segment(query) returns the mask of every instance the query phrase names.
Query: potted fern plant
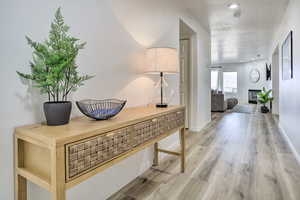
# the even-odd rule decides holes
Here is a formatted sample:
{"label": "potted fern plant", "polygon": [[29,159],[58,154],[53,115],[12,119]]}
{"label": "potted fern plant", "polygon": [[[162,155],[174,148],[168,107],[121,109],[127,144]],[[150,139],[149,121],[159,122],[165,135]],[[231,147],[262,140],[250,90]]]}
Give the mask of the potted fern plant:
{"label": "potted fern plant", "polygon": [[258,96],[258,101],[262,104],[264,105],[261,108],[261,112],[264,113],[268,113],[269,111],[268,107],[266,105],[268,102],[273,101],[273,97],[270,97],[270,95],[272,91],[273,90],[268,90],[268,92],[264,86],[262,91],[263,92],[261,92],[257,94]]}
{"label": "potted fern plant", "polygon": [[55,14],[55,18],[51,25],[51,29],[49,33],[49,38],[43,42],[35,42],[28,37],[26,37],[28,43],[33,49],[33,57],[30,63],[31,70],[31,74],[26,74],[19,72],[16,73],[21,77],[33,81],[35,87],[40,89],[41,94],[46,94],[49,101],[44,103],[44,111],[46,119],[48,125],[61,125],[66,124],[69,122],[72,104],[68,99],[69,94],[75,91],[85,83],[83,82],[93,77],[86,75],[80,76],[77,70],[78,66],[76,64],[75,60],[80,50],[84,48],[85,43],[78,43],[79,39],[73,37],[68,34],[69,28],[64,22],[64,19],[61,13],[61,9],[59,7]]}

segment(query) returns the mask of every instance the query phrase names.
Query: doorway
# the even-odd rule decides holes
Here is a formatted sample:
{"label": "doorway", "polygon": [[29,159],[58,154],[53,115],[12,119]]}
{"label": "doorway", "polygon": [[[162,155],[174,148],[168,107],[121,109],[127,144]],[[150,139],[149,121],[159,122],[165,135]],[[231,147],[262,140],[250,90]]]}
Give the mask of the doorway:
{"label": "doorway", "polygon": [[181,20],[180,21],[180,74],[180,103],[186,107],[186,118],[185,127],[190,129],[191,123],[192,100],[191,96],[192,92],[191,93],[192,84],[191,75],[192,69],[191,71],[192,65],[192,46],[191,41],[192,43],[192,38],[195,33],[190,27]]}
{"label": "doorway", "polygon": [[272,114],[279,115],[279,105],[280,101],[279,96],[280,89],[279,85],[280,79],[280,62],[279,47],[277,46],[273,54],[272,55],[272,66],[271,70],[272,70],[271,74],[272,84],[272,94],[274,99],[272,103]]}

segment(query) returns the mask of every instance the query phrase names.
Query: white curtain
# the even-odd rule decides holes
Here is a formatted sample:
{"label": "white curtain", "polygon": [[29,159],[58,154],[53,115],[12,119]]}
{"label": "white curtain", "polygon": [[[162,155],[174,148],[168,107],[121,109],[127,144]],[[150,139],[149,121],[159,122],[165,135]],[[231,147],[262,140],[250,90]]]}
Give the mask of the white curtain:
{"label": "white curtain", "polygon": [[211,70],[211,88],[212,90],[221,91],[222,89],[222,71],[220,70]]}
{"label": "white curtain", "polygon": [[219,74],[217,70],[212,70],[211,73],[211,88],[212,90],[216,90],[218,89],[218,85],[219,81],[218,82],[219,76]]}

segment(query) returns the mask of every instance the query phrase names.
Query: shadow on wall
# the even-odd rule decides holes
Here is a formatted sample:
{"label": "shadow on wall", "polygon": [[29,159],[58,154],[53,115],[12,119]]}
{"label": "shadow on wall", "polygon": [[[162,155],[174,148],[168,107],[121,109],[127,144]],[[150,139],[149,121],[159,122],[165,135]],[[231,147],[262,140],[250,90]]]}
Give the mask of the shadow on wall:
{"label": "shadow on wall", "polygon": [[[166,37],[173,28],[176,22],[173,15],[166,16],[164,9],[170,5],[165,3],[159,10],[153,2],[142,0],[130,4],[119,0],[113,0],[108,3],[114,12],[115,21],[119,23],[121,28],[118,31],[127,37],[126,44],[121,44],[131,48],[127,49],[120,48],[120,42],[125,42],[117,37],[115,41],[107,41],[102,38],[92,42],[90,38],[99,33],[94,32],[90,32],[88,37],[81,33],[77,25],[70,23],[71,30],[78,34],[83,41],[87,41],[87,46],[79,56],[78,63],[79,66],[88,66],[83,68],[79,67],[81,72],[91,74],[97,77],[86,82],[84,86],[69,97],[71,101],[88,98],[101,99],[114,97],[124,99],[129,98],[133,100],[128,102],[127,106],[132,106],[141,105],[142,102],[147,103],[155,103],[158,98],[157,90],[154,86],[158,80],[158,76],[143,75],[145,47],[153,45],[156,43],[162,43],[161,46],[166,41],[174,41]],[[26,95],[19,93],[15,94],[19,100],[24,103],[24,109],[29,112],[33,112],[35,122],[44,120],[43,109],[43,103],[48,99],[39,93],[39,89],[32,87],[32,82],[21,80],[22,83],[28,87]],[[166,90],[166,95],[169,102],[178,102],[174,99],[180,94],[177,94],[177,81],[172,76],[169,81],[169,86]],[[115,59],[111,59],[108,63],[97,59],[90,59],[101,55],[101,57],[111,56],[111,51],[114,51]],[[73,103],[72,116],[80,114],[76,110]],[[68,9],[64,9],[67,22],[69,19]],[[99,43],[107,47],[104,49],[99,49]],[[91,93],[91,88],[95,88],[96,84],[98,88]],[[104,29],[104,37],[109,33]],[[153,14],[151,7],[156,7]],[[109,83],[109,90],[107,90],[107,83]],[[154,20],[158,23],[149,23]],[[174,45],[165,45],[167,46],[175,46]],[[72,22],[76,19],[71,19]]]}
{"label": "shadow on wall", "polygon": [[[143,74],[145,75],[141,75],[136,78],[132,80],[121,89],[118,93],[114,95],[114,97],[122,99],[127,98],[128,102],[127,106],[141,106],[146,104],[141,102],[147,102],[147,105],[154,104],[160,102],[160,89],[156,86],[158,81],[159,81],[159,76],[151,75]],[[168,104],[178,104],[179,90],[180,89],[176,90],[177,87],[173,87],[169,86],[164,89],[165,99]],[[167,82],[171,85],[175,85],[177,81],[176,77],[171,77],[173,78],[168,78]]]}
{"label": "shadow on wall", "polygon": [[41,119],[45,119],[43,109],[43,103],[47,101],[47,99],[42,96],[39,89],[35,87],[34,86],[32,81],[24,79],[25,78],[19,78],[22,83],[28,87],[26,92],[25,95],[18,92],[15,93],[15,95],[19,100],[21,102],[24,104],[24,109],[27,111],[32,113],[33,115],[34,120],[39,121],[41,121]]}
{"label": "shadow on wall", "polygon": [[[113,95],[117,98],[124,98],[125,96],[130,97],[129,101],[127,106],[138,106],[145,105],[145,103],[133,103],[131,102],[136,102],[136,99],[139,99],[139,102],[147,102],[147,105],[151,104],[155,104],[159,102],[160,102],[160,88],[158,88],[157,84],[160,79],[159,80],[159,75],[152,75],[145,74],[139,76],[133,80],[132,80],[120,90],[120,92],[115,95]],[[169,86],[167,86],[164,90],[164,94],[165,102],[166,102],[171,105],[174,104],[178,104],[179,94],[179,89],[175,89],[179,88],[178,83],[178,76],[174,75],[176,76],[171,77],[167,77],[166,80],[167,81]]]}
{"label": "shadow on wall", "polygon": [[[120,0],[111,0],[110,3],[113,11],[116,17],[120,24],[132,37],[136,41],[141,45],[145,47],[151,46],[157,43],[163,36],[167,34],[168,30],[172,29],[177,22],[174,19],[174,15],[168,12],[168,16],[165,11],[167,8],[169,12],[176,3],[172,1],[160,1],[161,6],[158,10],[156,1],[142,0],[131,0],[129,4],[128,1]],[[172,9],[177,9],[175,7]],[[155,23],[152,22],[155,21]]]}
{"label": "shadow on wall", "polygon": [[[151,102],[151,98],[153,95],[154,81],[151,79],[143,75],[142,75],[129,81],[129,83],[127,84],[114,95],[117,98],[126,98],[128,101],[127,106],[138,106],[142,105],[142,102]],[[140,101],[136,101],[137,98]]]}

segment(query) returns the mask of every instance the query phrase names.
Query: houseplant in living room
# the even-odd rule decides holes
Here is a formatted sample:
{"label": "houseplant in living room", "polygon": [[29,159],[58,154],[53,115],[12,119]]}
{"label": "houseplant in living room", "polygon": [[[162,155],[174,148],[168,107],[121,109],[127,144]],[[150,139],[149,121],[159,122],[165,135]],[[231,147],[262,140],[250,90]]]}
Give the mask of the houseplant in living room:
{"label": "houseplant in living room", "polygon": [[78,43],[79,39],[73,37],[68,34],[69,28],[64,22],[64,19],[61,13],[60,7],[55,14],[55,18],[51,25],[51,29],[49,33],[49,38],[43,42],[35,42],[28,37],[26,37],[28,43],[33,49],[33,57],[31,63],[30,61],[31,74],[26,74],[19,72],[16,73],[21,77],[33,81],[35,87],[39,88],[41,94],[46,94],[49,101],[44,103],[44,111],[46,119],[48,125],[60,125],[67,124],[69,121],[72,105],[72,104],[68,99],[69,93],[76,91],[79,87],[83,85],[83,82],[93,77],[92,76],[86,75],[81,76],[78,72],[78,67],[76,64],[76,58],[80,50],[84,48],[85,43]]}
{"label": "houseplant in living room", "polygon": [[264,86],[263,89],[260,93],[257,94],[258,98],[258,101],[262,104],[264,104],[261,107],[261,112],[263,113],[267,113],[269,112],[269,108],[266,105],[268,102],[273,101],[273,97],[270,97],[270,95],[272,91],[273,90],[268,90],[268,92]]}

